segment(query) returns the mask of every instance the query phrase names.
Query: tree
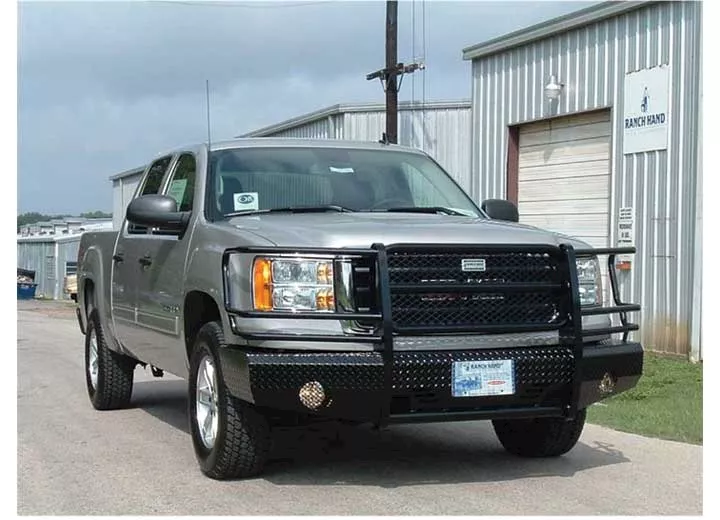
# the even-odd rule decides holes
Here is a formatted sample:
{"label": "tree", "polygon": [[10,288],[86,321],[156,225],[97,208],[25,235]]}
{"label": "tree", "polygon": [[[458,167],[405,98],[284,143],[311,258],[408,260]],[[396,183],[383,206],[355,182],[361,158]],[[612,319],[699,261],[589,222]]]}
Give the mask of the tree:
{"label": "tree", "polygon": [[82,218],[111,218],[112,214],[98,210],[98,211],[89,212],[85,213],[81,213],[80,216]]}
{"label": "tree", "polygon": [[[22,226],[29,224],[56,219],[61,219],[74,216],[69,214],[55,215],[48,215],[37,212],[27,212],[29,213],[24,213],[17,216],[17,232],[19,233]],[[87,219],[96,218],[111,218],[112,214],[98,210],[90,212],[82,213],[78,217]]]}
{"label": "tree", "polygon": [[66,217],[70,217],[72,215],[47,215],[36,212],[29,212],[17,216],[17,227],[18,233],[22,226],[39,222],[44,221],[55,219],[61,219]]}

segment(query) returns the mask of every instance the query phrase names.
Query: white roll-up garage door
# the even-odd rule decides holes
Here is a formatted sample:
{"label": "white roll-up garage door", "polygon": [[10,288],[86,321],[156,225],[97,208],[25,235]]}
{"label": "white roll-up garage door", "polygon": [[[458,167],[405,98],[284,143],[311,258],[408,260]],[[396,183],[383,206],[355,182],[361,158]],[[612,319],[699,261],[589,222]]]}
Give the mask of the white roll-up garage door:
{"label": "white roll-up garage door", "polygon": [[[518,205],[521,222],[581,239],[595,247],[609,247],[609,202],[610,180],[611,126],[609,110],[532,123],[520,127],[518,148]],[[605,261],[601,265],[604,299],[607,304],[610,298],[609,283]]]}
{"label": "white roll-up garage door", "polygon": [[609,238],[609,191],[611,134],[610,111],[603,111],[542,121],[521,126],[519,132],[518,181],[518,204],[521,222],[573,236],[586,241],[594,247],[607,247]]}

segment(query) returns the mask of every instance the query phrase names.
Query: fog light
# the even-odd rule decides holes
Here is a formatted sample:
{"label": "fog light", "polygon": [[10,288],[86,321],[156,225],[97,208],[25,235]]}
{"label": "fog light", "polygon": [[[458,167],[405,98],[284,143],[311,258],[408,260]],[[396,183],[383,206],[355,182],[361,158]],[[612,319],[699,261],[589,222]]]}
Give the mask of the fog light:
{"label": "fog light", "polygon": [[609,394],[613,392],[615,388],[615,381],[613,377],[609,373],[605,373],[599,385],[599,390],[601,394]]}
{"label": "fog light", "polygon": [[321,407],[326,401],[326,394],[321,384],[316,381],[305,383],[300,389],[299,394],[299,398],[302,404],[308,408],[315,410]]}

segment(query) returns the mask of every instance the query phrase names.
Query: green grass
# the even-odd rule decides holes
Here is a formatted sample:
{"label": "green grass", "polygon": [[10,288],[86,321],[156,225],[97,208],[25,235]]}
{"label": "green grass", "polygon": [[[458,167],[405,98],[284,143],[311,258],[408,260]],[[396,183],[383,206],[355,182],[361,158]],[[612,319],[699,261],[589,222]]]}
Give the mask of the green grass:
{"label": "green grass", "polygon": [[702,364],[694,364],[682,360],[646,353],[643,375],[635,388],[590,406],[588,410],[588,422],[605,426],[618,430],[647,436],[698,444],[702,444]]}

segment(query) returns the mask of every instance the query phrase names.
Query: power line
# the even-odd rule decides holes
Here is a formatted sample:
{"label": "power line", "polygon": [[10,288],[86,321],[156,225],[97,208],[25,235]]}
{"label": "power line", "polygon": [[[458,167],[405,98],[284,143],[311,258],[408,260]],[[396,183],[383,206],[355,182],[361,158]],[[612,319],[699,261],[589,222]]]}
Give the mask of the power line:
{"label": "power line", "polygon": [[[415,49],[415,27],[416,26],[415,9],[416,1],[412,0],[411,9],[411,54],[413,62],[416,60]],[[413,107],[415,103],[415,77],[413,74],[412,78],[411,95],[411,99]]]}

